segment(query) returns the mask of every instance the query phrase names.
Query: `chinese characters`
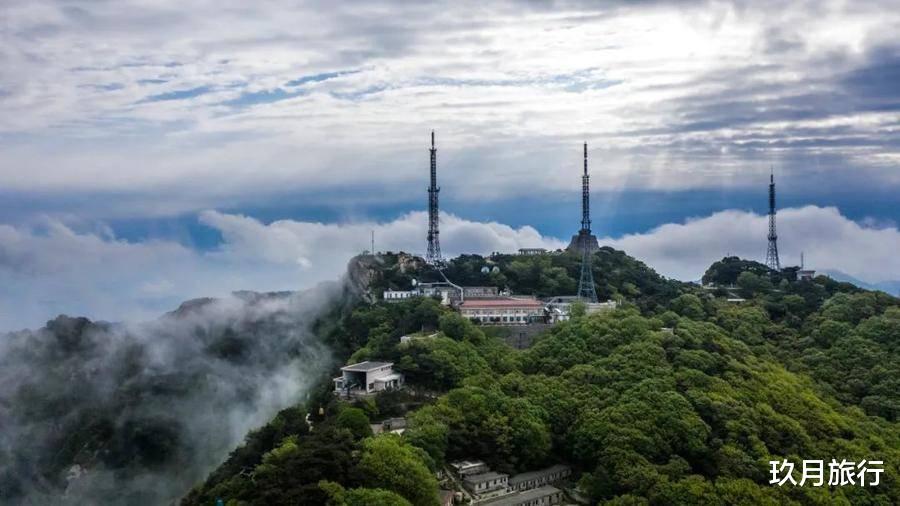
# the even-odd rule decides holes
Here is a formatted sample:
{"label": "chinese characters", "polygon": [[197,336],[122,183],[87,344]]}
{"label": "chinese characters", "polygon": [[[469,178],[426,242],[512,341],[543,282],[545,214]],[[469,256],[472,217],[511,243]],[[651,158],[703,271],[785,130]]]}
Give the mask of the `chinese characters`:
{"label": "chinese characters", "polygon": [[[771,468],[769,472],[771,476],[769,483],[773,485],[782,486],[787,485],[820,487],[824,485],[831,486],[877,486],[880,482],[880,476],[883,471],[883,461],[878,460],[854,462],[843,459],[839,462],[834,458],[827,466],[827,483],[826,479],[826,462],[822,460],[803,460],[800,468],[795,474],[795,464],[787,460],[777,461],[769,461]],[[799,474],[799,481],[794,477]]]}

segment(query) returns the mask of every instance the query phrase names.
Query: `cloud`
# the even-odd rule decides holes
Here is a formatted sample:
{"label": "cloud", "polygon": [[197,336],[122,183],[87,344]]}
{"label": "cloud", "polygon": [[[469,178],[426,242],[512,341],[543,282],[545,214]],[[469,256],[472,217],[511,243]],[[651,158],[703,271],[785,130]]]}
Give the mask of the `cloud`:
{"label": "cloud", "polygon": [[[386,222],[323,223],[282,220],[266,223],[250,217],[207,210],[198,217],[202,224],[222,235],[221,245],[212,251],[200,251],[169,241],[126,242],[115,238],[111,231],[79,232],[55,221],[42,228],[0,227],[0,282],[7,288],[0,297],[0,330],[37,325],[61,312],[110,320],[150,319],[189,298],[226,295],[235,290],[279,291],[297,289],[340,277],[350,257],[370,248],[371,232],[375,232],[376,250],[424,253],[427,213],[412,212]],[[783,265],[799,264],[800,251],[805,253],[807,267],[819,270],[837,270],[871,283],[900,279],[900,234],[895,224],[881,223],[876,227],[851,221],[834,208],[809,206],[781,210],[778,214],[779,248]],[[644,233],[601,239],[601,244],[612,246],[640,259],[665,276],[696,281],[711,263],[729,254],[759,260],[765,258],[767,216],[739,210],[729,210],[679,223],[669,223]],[[450,214],[442,214],[441,243],[444,255],[450,257],[463,253],[513,252],[523,247],[563,248],[568,240],[546,236],[529,226],[514,228],[500,223],[469,221]]]}
{"label": "cloud", "polygon": [[[248,293],[194,304],[165,317],[141,324],[109,324],[59,317],[40,330],[11,333],[0,339],[0,416],[5,420],[0,439],[0,472],[4,477],[4,498],[16,504],[171,504],[214,469],[251,429],[259,428],[279,410],[298,403],[331,364],[332,356],[314,331],[316,319],[334,309],[343,293],[341,283],[329,283],[303,292],[259,297]],[[80,442],[68,452],[59,449],[75,439]],[[91,427],[91,437],[85,437],[85,427]]]}
{"label": "cloud", "polygon": [[[202,223],[221,234],[223,242],[215,251],[201,252],[172,241],[156,240],[132,242],[117,239],[109,228],[94,232],[80,232],[56,220],[31,228],[0,225],[0,282],[7,288],[0,296],[0,329],[35,327],[59,313],[116,321],[131,321],[151,319],[190,298],[226,295],[235,290],[281,291],[298,289],[341,277],[350,257],[370,248],[371,231],[375,230],[376,248],[423,252],[427,215],[422,212],[409,213],[391,222],[330,224],[284,220],[266,224],[246,216],[207,211],[198,217]],[[477,223],[445,214],[442,225],[442,237],[445,255],[454,255],[464,252],[514,251],[520,247],[544,245],[559,247],[562,242],[542,236],[532,227],[513,228],[499,223]]]}
{"label": "cloud", "polygon": [[[779,256],[783,266],[800,265],[800,252],[804,253],[806,267],[819,270],[838,270],[868,282],[875,282],[900,279],[900,258],[895,253],[900,247],[900,231],[894,226],[871,227],[849,220],[833,207],[806,206],[779,211],[777,217]],[[763,261],[767,246],[768,217],[745,211],[727,210],[707,217],[689,220],[684,223],[663,225],[643,234],[634,234],[615,239],[604,239],[600,242],[622,250],[644,261],[664,275],[685,280],[699,280],[708,265],[728,254]]]}
{"label": "cloud", "polygon": [[578,143],[586,138],[608,190],[747,187],[772,163],[796,180],[827,174],[808,184],[855,179],[874,186],[896,185],[900,143],[896,120],[897,43],[890,36],[900,30],[900,11],[887,3],[803,2],[559,2],[551,8],[529,2],[478,3],[479,18],[472,21],[470,3],[438,1],[402,5],[377,1],[352,6],[276,1],[252,10],[240,2],[96,2],[76,9],[58,0],[38,0],[13,4],[1,14],[8,29],[0,55],[0,187],[22,193],[127,193],[155,200],[158,206],[193,212],[286,189],[313,192],[346,187],[397,189],[423,175],[428,130],[438,129],[440,165],[461,182],[453,190],[465,198],[525,196],[572,187],[566,168],[578,169]]}

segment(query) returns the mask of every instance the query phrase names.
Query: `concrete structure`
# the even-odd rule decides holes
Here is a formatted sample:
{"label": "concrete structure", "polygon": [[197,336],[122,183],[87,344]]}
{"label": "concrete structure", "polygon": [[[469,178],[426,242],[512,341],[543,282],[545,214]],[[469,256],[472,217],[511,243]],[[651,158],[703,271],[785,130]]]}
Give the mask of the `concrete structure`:
{"label": "concrete structure", "polygon": [[422,333],[418,333],[400,336],[400,343],[408,343],[412,341],[432,339],[438,336],[436,332],[434,333],[426,334]]}
{"label": "concrete structure", "polygon": [[396,418],[390,418],[379,423],[370,424],[373,434],[389,433],[402,434],[406,428],[406,419],[401,417]]}
{"label": "concrete structure", "polygon": [[508,487],[510,491],[523,491],[557,483],[571,475],[571,467],[564,465],[558,464],[544,469],[517,474],[509,478],[508,483]]}
{"label": "concrete structure", "polygon": [[499,297],[495,299],[484,299],[466,300],[459,305],[460,315],[482,324],[507,325],[525,325],[531,323],[539,323],[544,322],[544,304],[533,298]]}
{"label": "concrete structure", "polygon": [[797,273],[798,280],[813,280],[815,277],[815,270],[809,270],[805,269],[803,270],[799,270]]}
{"label": "concrete structure", "polygon": [[333,379],[336,394],[348,397],[375,393],[380,391],[400,388],[404,382],[403,375],[394,371],[392,362],[382,362],[366,361],[360,363],[349,365],[341,368],[342,376]]}
{"label": "concrete structure", "polygon": [[555,323],[562,321],[567,321],[570,317],[570,313],[572,304],[578,301],[585,302],[585,308],[586,314],[590,314],[602,311],[607,311],[616,309],[617,305],[616,301],[592,302],[586,302],[577,296],[556,296],[545,300],[546,307],[548,314],[548,321]]}
{"label": "concrete structure", "polygon": [[498,498],[480,503],[486,506],[545,506],[554,505],[562,503],[564,496],[562,491],[550,485],[546,485],[541,487],[516,493],[508,494]]}
{"label": "concrete structure", "polygon": [[489,471],[488,466],[482,461],[458,461],[450,464],[458,476],[462,477],[470,475],[479,474]]}
{"label": "concrete structure", "polygon": [[405,291],[399,290],[387,290],[383,292],[383,300],[387,302],[395,302],[416,297],[438,297],[443,305],[454,305],[469,298],[498,298],[502,295],[497,287],[489,286],[471,286],[461,287],[448,282],[435,282],[431,283],[421,283],[412,290]]}
{"label": "concrete structure", "polygon": [[463,291],[464,299],[475,298],[495,298],[499,296],[499,291],[498,287],[486,286],[463,286]]}
{"label": "concrete structure", "polygon": [[508,485],[508,474],[489,471],[479,474],[471,474],[464,477],[462,481],[465,488],[479,497],[492,496],[499,494],[505,493]]}
{"label": "concrete structure", "polygon": [[456,302],[460,299],[460,290],[449,283],[441,282],[437,282],[435,283],[422,283],[417,286],[417,290],[420,296],[432,297],[436,297],[440,299],[442,305],[450,305]]}
{"label": "concrete structure", "polygon": [[509,345],[517,349],[525,349],[530,347],[538,335],[551,329],[555,324],[550,323],[533,323],[526,325],[498,325],[497,327],[507,331],[503,336],[504,341]]}
{"label": "concrete structure", "polygon": [[454,499],[455,495],[453,491],[449,490],[439,489],[439,502],[441,506],[452,506],[454,503]]}
{"label": "concrete structure", "polygon": [[543,248],[520,248],[518,251],[519,255],[525,255],[523,256],[534,255],[542,255],[547,253],[547,249]]}

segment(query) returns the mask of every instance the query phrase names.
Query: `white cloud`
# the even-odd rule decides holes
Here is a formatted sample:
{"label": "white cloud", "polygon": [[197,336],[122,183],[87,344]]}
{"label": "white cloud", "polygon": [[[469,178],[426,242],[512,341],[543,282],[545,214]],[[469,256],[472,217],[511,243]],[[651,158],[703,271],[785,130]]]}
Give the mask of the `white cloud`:
{"label": "white cloud", "polygon": [[[224,241],[220,248],[211,252],[200,252],[170,241],[127,242],[113,238],[108,230],[95,233],[79,233],[57,221],[35,229],[0,225],[0,282],[5,288],[0,296],[0,329],[36,326],[59,313],[109,320],[135,320],[151,318],[174,308],[185,299],[206,296],[221,296],[235,290],[277,291],[305,288],[322,281],[337,279],[344,271],[349,258],[370,247],[371,230],[376,232],[376,248],[420,252],[423,248],[427,214],[422,212],[410,213],[388,223],[327,224],[284,220],[266,224],[249,217],[208,211],[201,214],[200,221],[221,233]],[[543,237],[532,227],[514,228],[498,223],[475,223],[445,214],[442,225],[443,250],[450,255],[468,252],[514,251],[520,247],[543,245],[558,247],[563,243]]]}
{"label": "white cloud", "polygon": [[[821,270],[838,270],[868,282],[900,279],[900,234],[896,226],[873,228],[862,225],[846,218],[836,208],[807,206],[779,211],[777,217],[779,256],[783,266],[799,265],[801,251],[805,254],[806,267]],[[727,255],[763,261],[767,246],[768,217],[745,211],[727,210],[680,224],[665,224],[646,233],[629,235],[616,239],[605,239],[600,242],[622,250],[644,261],[664,275],[685,280],[698,280],[711,263]]]}
{"label": "white cloud", "polygon": [[[900,10],[879,5],[838,2],[753,2],[644,3],[600,6],[589,2],[555,3],[553,9],[517,2],[477,4],[477,21],[470,21],[474,6],[466,2],[330,4],[274,1],[249,9],[244,2],[95,2],[78,6],[54,0],[12,3],[0,13],[5,35],[0,57],[0,187],[17,190],[125,191],[183,203],[191,195],[196,210],[284,187],[312,190],[349,184],[374,185],[419,179],[427,156],[423,149],[429,128],[438,128],[441,165],[466,182],[457,193],[468,196],[527,194],[571,188],[570,168],[578,170],[578,142],[587,137],[608,188],[686,188],[746,185],[772,162],[797,175],[855,167],[868,168],[870,176],[897,184],[895,112],[854,101],[879,97],[843,95],[846,75],[867,62],[872,49],[891,43],[900,26]],[[324,80],[323,73],[359,70]],[[269,102],[276,93],[298,95]],[[296,86],[288,82],[320,74]],[[244,106],[227,105],[243,96]]]}
{"label": "white cloud", "polygon": [[[172,309],[188,297],[219,296],[241,289],[267,291],[299,289],[341,276],[350,257],[370,247],[370,233],[375,230],[376,249],[423,253],[428,214],[416,211],[384,223],[363,222],[334,224],[282,220],[265,224],[253,218],[207,210],[199,216],[202,223],[220,232],[224,242],[213,252],[200,252],[168,241],[126,242],[111,237],[111,232],[81,233],[55,222],[40,230],[0,226],[0,283],[6,288],[0,296],[0,329],[35,326],[60,313],[112,320],[148,319]],[[900,279],[900,232],[894,227],[869,228],[845,218],[835,208],[807,207],[781,210],[778,215],[780,257],[784,265],[798,264],[800,252],[804,250],[808,268],[838,270],[869,282]],[[665,275],[686,280],[697,280],[711,263],[728,254],[759,260],[765,255],[767,218],[750,212],[731,210],[677,224],[667,224],[645,233],[600,239],[602,244],[626,251]],[[532,227],[513,228],[496,222],[474,222],[444,213],[441,224],[441,244],[446,257],[467,253],[515,252],[520,247],[562,248],[567,241],[542,235]]]}

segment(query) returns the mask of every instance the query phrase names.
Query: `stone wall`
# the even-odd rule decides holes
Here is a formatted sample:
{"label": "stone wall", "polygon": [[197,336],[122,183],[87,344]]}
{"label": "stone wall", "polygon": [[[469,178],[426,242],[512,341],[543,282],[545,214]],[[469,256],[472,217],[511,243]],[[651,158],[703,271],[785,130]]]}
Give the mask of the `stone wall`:
{"label": "stone wall", "polygon": [[504,340],[511,346],[518,349],[524,349],[530,347],[536,336],[541,333],[551,328],[554,324],[542,324],[516,325],[511,325],[507,326],[497,325],[491,326],[502,330],[504,334]]}

